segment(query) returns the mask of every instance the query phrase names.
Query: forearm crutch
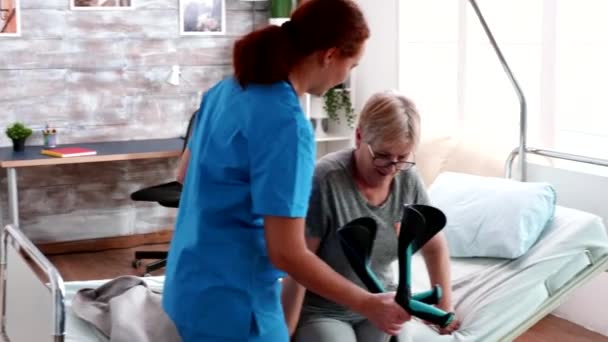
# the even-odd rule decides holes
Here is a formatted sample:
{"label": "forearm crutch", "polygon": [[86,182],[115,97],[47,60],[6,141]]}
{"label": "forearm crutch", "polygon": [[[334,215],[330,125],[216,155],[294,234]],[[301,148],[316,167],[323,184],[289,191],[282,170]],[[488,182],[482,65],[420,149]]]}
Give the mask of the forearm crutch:
{"label": "forearm crutch", "polygon": [[[438,303],[442,295],[441,288],[437,285],[430,290],[415,294],[411,294],[411,257],[418,250],[444,227],[446,222],[445,217],[441,211],[431,206],[417,205],[411,205],[404,208],[399,239],[398,255],[399,263],[399,283],[395,300],[400,305],[410,314],[443,327],[449,325],[454,317],[454,313],[447,313],[433,306]],[[339,240],[347,260],[357,275],[371,293],[381,293],[385,291],[381,283],[370,268],[370,258],[377,229],[377,225],[374,219],[367,217],[362,217],[349,222],[338,230]],[[390,341],[397,341],[396,337]]]}
{"label": "forearm crutch", "polygon": [[414,316],[442,327],[448,326],[454,320],[454,313],[444,311],[434,306],[442,298],[442,291],[440,286],[436,285],[430,290],[415,294],[411,294],[411,263],[412,255],[416,252],[444,228],[446,221],[445,215],[437,208],[426,205],[413,204],[415,205],[405,205],[401,223],[398,246],[399,278],[396,297],[396,301],[409,313]]}
{"label": "forearm crutch", "polygon": [[[348,261],[355,273],[371,293],[382,293],[386,291],[383,286],[370,268],[370,258],[374,241],[376,236],[377,225],[374,219],[367,217],[363,217],[354,220],[341,227],[338,231],[339,240],[345,255]],[[398,342],[397,336],[390,336],[390,342]]]}

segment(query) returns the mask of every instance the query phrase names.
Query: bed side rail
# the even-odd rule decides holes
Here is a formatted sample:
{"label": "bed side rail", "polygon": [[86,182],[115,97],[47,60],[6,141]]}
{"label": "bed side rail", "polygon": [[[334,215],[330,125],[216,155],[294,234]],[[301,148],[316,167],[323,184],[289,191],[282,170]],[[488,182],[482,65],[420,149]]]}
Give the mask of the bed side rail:
{"label": "bed side rail", "polygon": [[[35,340],[60,342],[64,341],[66,316],[65,315],[65,289],[63,280],[58,271],[33,243],[17,228],[12,225],[6,225],[2,231],[2,242],[0,278],[2,285],[2,311],[1,330],[2,334],[9,342],[32,341],[36,334],[41,334]],[[48,284],[44,282],[48,279]]]}
{"label": "bed side rail", "polygon": [[566,300],[573,292],[605,270],[608,269],[608,255],[594,261],[594,262],[584,270],[580,272],[577,276],[569,281],[557,291],[536,311],[534,315],[509,332],[507,335],[500,339],[500,342],[504,342],[513,341],[531,328],[538,322],[557,308],[566,301]]}
{"label": "bed side rail", "polygon": [[[578,162],[608,167],[608,160],[579,155],[560,152],[552,150],[532,148],[526,148],[524,152],[547,157],[577,162]],[[512,178],[512,169],[515,158],[519,155],[520,151],[519,147],[513,150],[509,155],[505,163],[504,171],[505,173],[505,178],[509,179]]]}

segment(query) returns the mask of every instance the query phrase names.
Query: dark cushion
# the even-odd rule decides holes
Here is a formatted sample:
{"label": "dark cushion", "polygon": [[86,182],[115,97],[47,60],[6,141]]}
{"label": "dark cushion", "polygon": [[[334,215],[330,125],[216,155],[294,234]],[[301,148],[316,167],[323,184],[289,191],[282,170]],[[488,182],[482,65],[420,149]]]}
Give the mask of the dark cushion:
{"label": "dark cushion", "polygon": [[131,194],[131,199],[137,201],[141,201],[158,202],[161,206],[176,208],[179,206],[179,200],[181,196],[182,188],[182,184],[176,181],[171,182],[149,187],[137,191]]}

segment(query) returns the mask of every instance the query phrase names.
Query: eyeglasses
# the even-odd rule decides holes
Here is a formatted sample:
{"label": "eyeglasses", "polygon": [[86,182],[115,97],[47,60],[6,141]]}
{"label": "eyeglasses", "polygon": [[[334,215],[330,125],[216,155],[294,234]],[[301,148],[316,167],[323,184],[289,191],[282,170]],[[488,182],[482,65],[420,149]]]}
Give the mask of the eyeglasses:
{"label": "eyeglasses", "polygon": [[397,171],[403,171],[411,169],[416,163],[412,161],[400,160],[394,161],[392,157],[383,155],[376,155],[369,144],[367,144],[370,153],[372,158],[373,166],[380,168],[386,168],[390,167],[394,165]]}

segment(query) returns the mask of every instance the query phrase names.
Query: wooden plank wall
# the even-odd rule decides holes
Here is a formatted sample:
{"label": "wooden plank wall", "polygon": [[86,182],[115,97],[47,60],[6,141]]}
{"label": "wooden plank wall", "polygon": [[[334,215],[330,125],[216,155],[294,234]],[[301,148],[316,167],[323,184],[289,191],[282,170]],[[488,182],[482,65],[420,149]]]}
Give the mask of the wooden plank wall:
{"label": "wooden plank wall", "polygon": [[[69,0],[21,0],[22,37],[0,39],[0,125],[3,131],[8,123],[19,119],[37,130],[27,144],[42,144],[40,130],[46,121],[58,127],[58,143],[176,137],[182,133],[192,112],[197,108],[203,91],[231,72],[231,47],[236,38],[267,22],[268,3],[227,0],[227,34],[222,36],[179,36],[179,0],[134,0],[135,9],[123,11],[70,11]],[[142,187],[173,179],[177,160],[150,160],[31,168],[19,171],[21,221],[22,229],[36,242],[62,241],[150,232],[170,225],[176,212],[151,204],[132,203],[129,198],[130,193]],[[179,86],[168,85],[165,81],[175,63],[181,66],[182,80]],[[6,219],[6,177],[1,173],[0,184],[3,215]],[[10,146],[10,140],[2,133],[0,137],[0,146]]]}

